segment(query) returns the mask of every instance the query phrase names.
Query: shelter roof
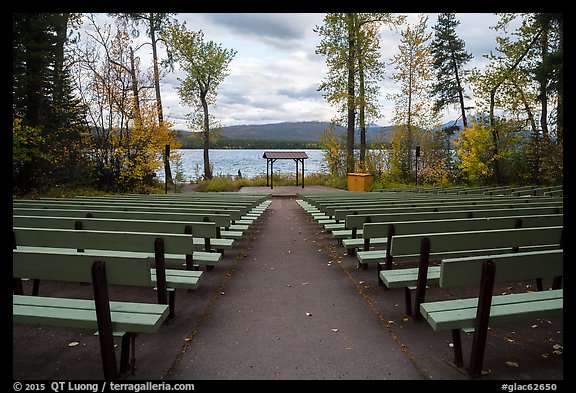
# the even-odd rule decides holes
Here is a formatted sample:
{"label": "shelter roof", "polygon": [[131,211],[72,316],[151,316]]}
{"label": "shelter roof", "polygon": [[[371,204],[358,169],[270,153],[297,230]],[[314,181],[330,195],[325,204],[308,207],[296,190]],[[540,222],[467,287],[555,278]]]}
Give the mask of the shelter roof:
{"label": "shelter roof", "polygon": [[263,157],[263,158],[272,159],[307,159],[308,157],[306,153],[304,152],[279,152],[276,151],[272,152],[264,152]]}

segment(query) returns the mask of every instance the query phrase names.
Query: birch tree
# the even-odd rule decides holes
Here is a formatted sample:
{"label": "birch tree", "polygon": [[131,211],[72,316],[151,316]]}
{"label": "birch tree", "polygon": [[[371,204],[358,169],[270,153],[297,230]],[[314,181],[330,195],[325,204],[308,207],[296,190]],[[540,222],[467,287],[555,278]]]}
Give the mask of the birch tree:
{"label": "birch tree", "polygon": [[346,123],[347,130],[346,145],[346,160],[348,172],[353,172],[355,168],[354,148],[355,144],[355,129],[358,125],[360,129],[360,165],[364,166],[366,143],[365,135],[366,129],[366,121],[371,117],[378,118],[378,108],[376,104],[379,93],[378,81],[382,80],[384,71],[384,64],[379,55],[379,29],[383,24],[394,28],[404,22],[405,17],[387,13],[331,13],[326,15],[322,26],[318,26],[314,29],[321,37],[321,41],[316,49],[316,53],[325,56],[328,69],[327,77],[322,81],[319,90],[324,91],[324,96],[330,104],[336,106],[339,112],[339,117],[333,121],[337,123]]}
{"label": "birch tree", "polygon": [[393,57],[392,62],[395,68],[392,78],[400,89],[398,93],[388,95],[395,103],[395,115],[393,121],[397,125],[393,135],[392,147],[393,146],[391,163],[393,171],[404,180],[410,178],[414,164],[414,150],[420,139],[419,134],[424,130],[434,129],[438,122],[437,115],[429,98],[433,76],[430,40],[431,35],[425,32],[427,17],[421,16],[418,23],[409,26],[402,31],[398,54]]}
{"label": "birch tree", "polygon": [[181,83],[177,90],[183,104],[192,107],[193,112],[188,115],[192,127],[198,124],[202,126],[204,173],[205,179],[211,179],[213,176],[209,158],[210,134],[211,118],[208,107],[216,102],[219,84],[228,76],[228,67],[235,55],[236,51],[224,48],[219,44],[213,41],[206,41],[202,31],[195,32],[187,30],[185,25],[173,24],[163,36],[170,46],[175,58],[186,75],[184,79],[177,78]]}

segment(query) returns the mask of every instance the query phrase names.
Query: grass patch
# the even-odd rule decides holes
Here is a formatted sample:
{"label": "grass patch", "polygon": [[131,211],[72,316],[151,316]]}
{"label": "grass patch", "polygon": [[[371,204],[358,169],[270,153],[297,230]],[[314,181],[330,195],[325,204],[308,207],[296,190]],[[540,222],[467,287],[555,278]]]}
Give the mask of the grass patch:
{"label": "grass patch", "polygon": [[[238,191],[243,187],[266,187],[266,175],[261,175],[251,178],[239,178],[227,175],[219,175],[210,180],[202,180],[198,181],[196,191],[203,192],[223,192]],[[305,176],[305,185],[318,185],[343,189],[347,189],[347,180],[344,178],[340,178],[319,173],[312,173]],[[274,186],[292,186],[296,184],[295,174],[280,174],[274,174]]]}

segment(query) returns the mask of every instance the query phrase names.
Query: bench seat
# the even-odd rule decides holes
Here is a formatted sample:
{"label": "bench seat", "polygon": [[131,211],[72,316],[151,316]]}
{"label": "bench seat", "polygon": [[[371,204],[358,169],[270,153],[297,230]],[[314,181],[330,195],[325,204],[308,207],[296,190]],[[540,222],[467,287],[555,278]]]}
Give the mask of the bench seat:
{"label": "bench seat", "polygon": [[[78,328],[98,329],[95,307],[95,302],[91,300],[18,295],[13,295],[13,322],[16,323],[71,327]],[[110,301],[110,307],[113,331],[140,333],[156,333],[169,313],[169,305]]]}
{"label": "bench seat", "polygon": [[[552,290],[493,296],[490,312],[490,324],[501,323],[534,318],[543,318],[563,314],[563,289]],[[421,303],[420,309],[423,316],[435,331],[458,329],[470,329],[474,327],[477,311],[478,298],[461,299]]]}
{"label": "bench seat", "polygon": [[[391,288],[416,287],[418,280],[418,272],[419,268],[406,268],[402,269],[383,270],[378,273],[380,277],[386,287]],[[432,266],[428,268],[427,279],[427,285],[438,285],[440,277],[440,266]]]}
{"label": "bench seat", "polygon": [[[92,255],[99,256],[119,256],[139,258],[147,257],[152,260],[156,259],[154,253],[139,252],[135,251],[105,250],[86,250],[82,253],[88,256]],[[203,264],[213,266],[217,264],[222,259],[222,254],[215,252],[194,251],[193,254],[194,266],[198,268],[200,263]],[[60,252],[67,254],[72,249],[66,248],[40,247],[31,246],[18,246],[18,250],[22,251],[43,252],[57,253]],[[186,259],[185,255],[179,254],[169,254],[165,254],[165,259],[167,263],[176,263],[181,264],[185,263]]]}
{"label": "bench seat", "polygon": [[[193,271],[181,269],[165,269],[166,277],[166,284],[169,289],[175,289],[179,288],[184,289],[197,289],[202,275],[202,271]],[[151,276],[152,284],[156,286],[156,269],[152,268],[151,271]]]}
{"label": "bench seat", "polygon": [[[362,248],[364,245],[364,239],[362,238],[357,238],[353,239],[347,238],[349,239],[343,239],[342,242],[344,247],[348,249],[353,248]],[[380,238],[371,238],[370,240],[370,244],[371,246],[375,245],[384,246],[387,244],[387,237],[382,237]]]}

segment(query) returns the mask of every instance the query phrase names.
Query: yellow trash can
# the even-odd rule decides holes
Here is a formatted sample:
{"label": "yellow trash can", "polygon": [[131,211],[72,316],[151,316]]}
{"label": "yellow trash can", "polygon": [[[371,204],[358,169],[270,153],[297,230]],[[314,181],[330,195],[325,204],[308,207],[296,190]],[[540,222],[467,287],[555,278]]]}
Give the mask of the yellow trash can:
{"label": "yellow trash can", "polygon": [[348,191],[367,191],[371,187],[373,180],[373,175],[368,173],[349,173],[347,178],[348,182]]}

